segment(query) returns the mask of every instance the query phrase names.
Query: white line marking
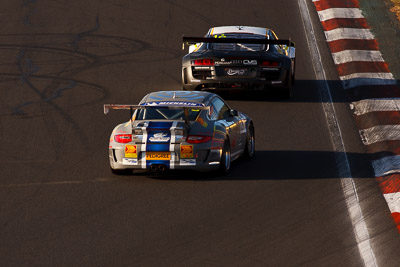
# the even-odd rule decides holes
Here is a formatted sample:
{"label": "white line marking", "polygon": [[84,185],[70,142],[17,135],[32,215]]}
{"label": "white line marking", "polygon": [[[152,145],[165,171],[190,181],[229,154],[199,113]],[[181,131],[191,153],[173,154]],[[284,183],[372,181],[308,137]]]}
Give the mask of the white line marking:
{"label": "white line marking", "polygon": [[327,40],[329,42],[342,39],[351,39],[362,40],[360,39],[367,40],[373,39],[375,38],[371,31],[368,29],[347,28],[346,28],[339,28],[324,32]]}
{"label": "white line marking", "polygon": [[353,109],[355,115],[363,115],[370,112],[385,111],[399,111],[400,109],[400,98],[393,98],[391,99],[367,99],[354,102],[351,103],[351,109]]}
{"label": "white line marking", "polygon": [[321,89],[321,98],[324,111],[327,119],[327,123],[330,131],[332,143],[334,147],[338,170],[340,177],[350,177],[348,178],[341,178],[341,184],[344,192],[346,203],[353,227],[355,238],[358,244],[359,253],[364,263],[364,266],[373,267],[377,266],[375,255],[372,249],[368,230],[362,212],[359,201],[357,192],[354,181],[351,177],[351,173],[349,164],[336,114],[335,109],[332,103],[332,99],[326,77],[317,43],[306,0],[298,0],[300,11],[303,21],[304,28],[317,81],[318,80],[323,81]]}
{"label": "white line marking", "polygon": [[384,62],[384,60],[380,51],[368,50],[343,50],[343,51],[332,53],[333,59],[336,65],[337,64],[341,64],[354,61],[370,62],[374,62],[376,61],[380,62]]}
{"label": "white line marking", "polygon": [[320,19],[320,21],[324,21],[332,19],[343,18],[353,19],[358,18],[364,18],[360,9],[358,8],[329,8],[331,9],[327,9],[320,11],[318,11],[318,15]]}
{"label": "white line marking", "polygon": [[379,142],[389,140],[400,140],[400,125],[379,125],[364,129],[359,131],[362,138],[363,143],[366,145],[370,145]]}
{"label": "white line marking", "polygon": [[392,193],[384,194],[384,196],[389,206],[390,211],[393,213],[400,213],[400,192],[395,192],[397,193]]}

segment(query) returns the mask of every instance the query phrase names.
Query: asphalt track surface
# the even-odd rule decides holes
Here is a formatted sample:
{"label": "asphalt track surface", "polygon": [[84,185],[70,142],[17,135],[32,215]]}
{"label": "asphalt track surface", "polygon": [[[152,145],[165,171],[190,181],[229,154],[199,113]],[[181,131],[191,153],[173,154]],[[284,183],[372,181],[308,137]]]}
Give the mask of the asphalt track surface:
{"label": "asphalt track surface", "polygon": [[[5,266],[74,266],[81,265],[112,266],[363,266],[341,185],[339,173],[319,92],[321,81],[316,81],[298,5],[295,0],[267,1],[110,1],[25,0],[21,1],[1,1],[0,85],[0,239],[0,265]],[[227,96],[231,106],[252,116],[256,129],[256,159],[249,161],[241,160],[233,164],[231,174],[223,177],[186,172],[156,176],[143,173],[115,177],[109,170],[107,148],[109,136],[114,126],[129,116],[123,112],[112,112],[106,117],[101,110],[104,103],[136,103],[150,91],[180,89],[181,35],[202,36],[209,28],[218,25],[244,25],[267,26],[275,30],[282,39],[290,37],[297,43],[297,80],[292,101],[283,101],[270,96],[246,92]],[[340,124],[344,142],[377,262],[381,266],[398,266],[400,241],[386,203],[374,179],[342,92],[315,13],[310,4],[317,37]]]}

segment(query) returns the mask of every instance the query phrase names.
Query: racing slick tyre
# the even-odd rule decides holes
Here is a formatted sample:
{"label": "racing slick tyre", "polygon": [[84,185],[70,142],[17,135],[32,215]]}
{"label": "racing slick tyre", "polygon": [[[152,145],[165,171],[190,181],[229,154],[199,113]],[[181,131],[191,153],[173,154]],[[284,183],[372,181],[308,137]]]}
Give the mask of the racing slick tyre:
{"label": "racing slick tyre", "polygon": [[222,152],[221,160],[220,163],[219,174],[224,175],[228,174],[230,170],[231,162],[231,154],[229,140],[225,140]]}
{"label": "racing slick tyre", "polygon": [[254,126],[250,124],[247,134],[245,148],[244,153],[244,157],[248,159],[254,158],[255,154],[255,135]]}
{"label": "racing slick tyre", "polygon": [[290,72],[287,76],[287,80],[286,84],[287,86],[283,88],[282,95],[283,98],[286,99],[290,99],[292,97],[293,81],[293,74],[291,73]]}

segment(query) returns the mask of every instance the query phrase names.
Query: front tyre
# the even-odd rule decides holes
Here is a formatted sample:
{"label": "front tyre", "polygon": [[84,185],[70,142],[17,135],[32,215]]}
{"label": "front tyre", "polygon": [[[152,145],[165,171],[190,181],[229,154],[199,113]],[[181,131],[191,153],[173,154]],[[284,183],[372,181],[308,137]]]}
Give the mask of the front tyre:
{"label": "front tyre", "polygon": [[229,140],[225,140],[221,158],[219,172],[221,175],[225,175],[229,173],[231,164],[231,154]]}

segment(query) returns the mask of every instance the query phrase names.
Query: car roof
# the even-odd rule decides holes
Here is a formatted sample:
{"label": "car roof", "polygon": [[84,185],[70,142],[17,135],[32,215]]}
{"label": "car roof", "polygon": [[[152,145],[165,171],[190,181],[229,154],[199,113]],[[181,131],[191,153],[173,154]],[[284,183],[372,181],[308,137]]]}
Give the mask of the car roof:
{"label": "car roof", "polygon": [[214,93],[201,91],[156,91],[158,92],[153,92],[145,96],[140,103],[141,104],[152,102],[166,101],[171,102],[180,102],[184,101],[185,102],[198,103],[200,104],[205,103],[211,98],[216,95]]}
{"label": "car roof", "polygon": [[224,33],[247,33],[260,35],[267,36],[269,28],[258,27],[248,26],[218,26],[220,27],[216,27],[209,29],[207,35],[211,36],[212,35],[216,35]]}

